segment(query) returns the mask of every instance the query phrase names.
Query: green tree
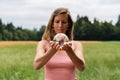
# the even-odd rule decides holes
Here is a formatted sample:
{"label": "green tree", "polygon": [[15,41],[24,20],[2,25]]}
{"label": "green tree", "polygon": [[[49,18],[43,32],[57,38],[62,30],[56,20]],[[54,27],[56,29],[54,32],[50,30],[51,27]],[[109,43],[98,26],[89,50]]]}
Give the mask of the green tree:
{"label": "green tree", "polygon": [[0,32],[0,42],[2,39],[2,34]]}
{"label": "green tree", "polygon": [[8,23],[5,28],[6,29],[9,31],[14,32],[15,31],[15,27],[12,23]]}
{"label": "green tree", "polygon": [[113,26],[111,22],[109,23],[105,21],[105,23],[104,21],[101,25],[102,33],[101,31],[102,36],[102,40],[111,40],[112,38],[112,34],[114,33]]}
{"label": "green tree", "polygon": [[26,34],[27,37],[28,35],[28,40],[36,40],[37,36],[37,33],[33,30],[24,29],[24,31]]}
{"label": "green tree", "polygon": [[81,24],[81,17],[80,19],[79,15],[77,15],[77,19],[75,23],[74,24],[74,38],[75,40],[79,40],[81,38],[80,34],[81,34],[80,30]]}
{"label": "green tree", "polygon": [[101,24],[95,17],[94,19],[93,26],[94,28],[92,32],[93,32],[93,40],[102,40],[102,34],[101,36],[102,29],[101,28]]}
{"label": "green tree", "polygon": [[3,32],[3,26],[1,18],[0,20],[0,35],[1,39],[0,40],[4,39],[2,38]]}
{"label": "green tree", "polygon": [[26,32],[24,31],[26,30],[18,30],[16,31],[17,35],[17,38],[18,36],[19,40],[29,40],[29,38]]}
{"label": "green tree", "polygon": [[120,40],[120,27],[116,27],[115,25],[114,29],[114,33],[112,37],[113,39],[111,40]]}
{"label": "green tree", "polygon": [[9,31],[11,34],[12,32],[12,37],[13,35],[12,40],[14,40],[15,28],[15,26],[11,23],[13,22],[9,23],[5,26],[5,29]]}
{"label": "green tree", "polygon": [[37,33],[37,40],[41,40],[41,39],[46,27],[45,25],[42,25],[38,32]]}
{"label": "green tree", "polygon": [[120,28],[120,14],[118,17],[118,22],[117,20],[116,26],[119,26]]}
{"label": "green tree", "polygon": [[91,23],[90,23],[88,19],[84,18],[82,21],[81,34],[83,40],[91,40],[93,35],[91,34],[93,34],[93,30],[94,28]]}
{"label": "green tree", "polygon": [[3,37],[4,35],[4,40],[9,41],[7,40],[12,40],[13,34],[12,36],[12,32],[9,31],[5,29],[3,30],[4,34]]}
{"label": "green tree", "polygon": [[93,26],[92,25],[87,16],[83,17],[79,17],[79,16],[78,14],[77,19],[75,23],[74,34],[75,39],[74,37],[74,39],[79,40],[85,40],[90,38],[89,33],[91,32],[88,32],[92,30],[89,28]]}

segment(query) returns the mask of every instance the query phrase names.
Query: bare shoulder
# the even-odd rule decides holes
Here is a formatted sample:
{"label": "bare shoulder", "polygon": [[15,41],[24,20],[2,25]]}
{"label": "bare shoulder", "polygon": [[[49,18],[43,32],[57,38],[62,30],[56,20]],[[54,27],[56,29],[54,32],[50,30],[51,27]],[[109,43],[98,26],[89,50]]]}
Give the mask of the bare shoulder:
{"label": "bare shoulder", "polygon": [[83,52],[83,47],[81,42],[79,41],[73,41],[75,48],[75,50],[74,50],[77,56],[84,61]]}
{"label": "bare shoulder", "polygon": [[48,41],[44,40],[42,40],[38,42],[38,45],[44,45],[48,43]]}
{"label": "bare shoulder", "polygon": [[82,43],[79,41],[72,41],[73,45],[77,47],[78,45],[79,47],[82,46]]}
{"label": "bare shoulder", "polygon": [[42,40],[38,42],[38,47],[43,47],[49,42],[45,40],[44,40]]}

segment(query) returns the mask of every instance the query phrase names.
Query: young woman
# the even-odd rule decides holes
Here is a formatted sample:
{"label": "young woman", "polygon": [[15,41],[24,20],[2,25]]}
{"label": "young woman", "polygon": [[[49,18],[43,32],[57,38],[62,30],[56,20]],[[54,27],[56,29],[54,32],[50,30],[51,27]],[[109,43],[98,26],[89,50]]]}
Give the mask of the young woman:
{"label": "young woman", "polygon": [[[45,31],[42,37],[42,39],[38,44],[37,50],[34,62],[34,68],[37,70],[43,67],[44,65],[45,75],[45,80],[76,80],[76,68],[81,71],[83,71],[85,67],[85,63],[83,53],[82,44],[79,42],[73,40],[73,31],[74,27],[72,19],[69,10],[65,8],[57,8],[52,14]],[[52,41],[55,35],[59,33],[63,33],[67,35],[69,39],[69,43],[65,44],[64,43],[62,47],[61,48],[59,44],[53,41]]]}

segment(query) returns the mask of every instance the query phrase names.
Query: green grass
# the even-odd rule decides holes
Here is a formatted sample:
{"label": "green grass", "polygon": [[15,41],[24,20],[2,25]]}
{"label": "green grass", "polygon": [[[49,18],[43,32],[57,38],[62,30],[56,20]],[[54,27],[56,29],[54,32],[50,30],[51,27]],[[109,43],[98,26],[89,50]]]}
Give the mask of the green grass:
{"label": "green grass", "polygon": [[81,73],[82,72],[77,72],[78,75],[77,75],[79,79],[77,80],[120,80],[120,42],[101,42],[103,43],[95,44],[83,44],[84,50],[84,55],[86,63],[86,69]]}
{"label": "green grass", "polygon": [[[97,43],[99,44],[93,43],[84,43],[83,46],[84,50],[84,54],[86,65],[86,67],[84,71],[83,72],[77,71],[77,76],[78,80],[120,80],[120,42],[103,42],[101,43]],[[26,45],[20,45],[5,47],[0,48],[0,80],[44,80],[44,76],[43,67],[41,70],[35,71],[33,67],[33,61],[35,56],[36,48],[36,44],[28,44]]]}
{"label": "green grass", "polygon": [[35,44],[31,45],[33,44],[29,45],[28,44],[26,45],[20,45],[8,47],[0,48],[0,80],[36,80],[40,79],[38,80],[43,80],[43,71],[42,69],[38,71],[35,71],[33,67],[33,62],[35,55],[36,50],[36,46]]}

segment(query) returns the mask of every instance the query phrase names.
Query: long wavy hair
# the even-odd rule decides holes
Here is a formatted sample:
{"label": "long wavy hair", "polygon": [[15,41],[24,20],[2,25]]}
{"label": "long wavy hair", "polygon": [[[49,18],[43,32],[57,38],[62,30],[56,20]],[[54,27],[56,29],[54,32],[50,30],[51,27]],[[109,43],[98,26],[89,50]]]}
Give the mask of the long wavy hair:
{"label": "long wavy hair", "polygon": [[52,14],[49,21],[47,26],[46,27],[45,31],[42,37],[42,40],[46,40],[49,41],[53,40],[53,39],[56,34],[52,26],[54,21],[54,18],[58,15],[63,14],[67,14],[68,16],[68,27],[69,25],[68,29],[65,34],[67,35],[70,40],[73,40],[73,34],[74,24],[72,19],[70,13],[67,8],[57,8]]}

